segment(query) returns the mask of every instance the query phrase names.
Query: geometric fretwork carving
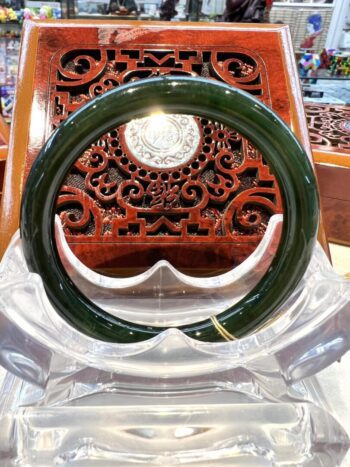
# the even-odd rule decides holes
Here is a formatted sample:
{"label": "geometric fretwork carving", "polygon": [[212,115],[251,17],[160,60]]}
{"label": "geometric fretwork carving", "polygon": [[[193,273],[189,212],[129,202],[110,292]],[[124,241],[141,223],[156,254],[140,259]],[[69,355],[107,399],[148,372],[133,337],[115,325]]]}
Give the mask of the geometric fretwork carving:
{"label": "geometric fretwork carving", "polygon": [[51,82],[54,88],[50,99],[53,105],[52,116],[52,122],[55,128],[72,112],[91,99],[113,88],[136,80],[154,77],[162,75],[173,76],[198,76],[218,80],[247,91],[263,100],[266,104],[270,104],[265,67],[261,59],[253,52],[242,49],[227,49],[223,47],[217,50],[213,47],[206,49],[202,47],[182,50],[140,46],[127,49],[101,47],[91,48],[85,50],[72,48],[61,51],[53,58]]}

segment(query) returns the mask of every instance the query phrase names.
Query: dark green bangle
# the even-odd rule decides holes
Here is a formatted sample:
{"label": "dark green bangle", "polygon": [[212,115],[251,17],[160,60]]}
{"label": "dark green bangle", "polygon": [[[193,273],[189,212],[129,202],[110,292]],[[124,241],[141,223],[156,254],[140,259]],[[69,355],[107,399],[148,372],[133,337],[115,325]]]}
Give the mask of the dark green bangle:
{"label": "dark green bangle", "polygon": [[221,122],[242,134],[260,150],[278,180],[283,199],[284,217],[282,237],[276,256],[263,278],[242,300],[219,315],[196,323],[178,327],[187,335],[197,340],[215,342],[241,337],[266,322],[291,294],[301,279],[310,260],[318,228],[319,206],[315,179],[311,165],[305,152],[288,127],[278,116],[256,99],[241,91],[213,81],[195,78],[167,78],[163,77],[136,82],[113,90],[95,99],[70,116],[51,136],[41,151],[30,172],[24,192],[21,213],[21,233],[25,257],[30,270],[41,275],[49,299],[59,314],[78,330],[92,337],[107,341],[122,343],[138,342],[156,336],[167,328],[141,325],[119,319],[103,311],[80,292],[67,275],[59,258],[54,237],[54,211],[59,189],[69,169],[86,148],[106,132],[133,119],[144,117],[155,111],[196,115]]}

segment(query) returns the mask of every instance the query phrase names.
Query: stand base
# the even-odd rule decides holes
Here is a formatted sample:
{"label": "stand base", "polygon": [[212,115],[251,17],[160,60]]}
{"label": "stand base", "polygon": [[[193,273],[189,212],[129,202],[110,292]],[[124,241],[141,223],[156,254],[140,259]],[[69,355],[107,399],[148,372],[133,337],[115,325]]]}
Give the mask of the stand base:
{"label": "stand base", "polygon": [[27,466],[46,467],[50,465],[99,466],[121,465],[126,466],[164,466],[177,465],[215,467],[227,465],[234,466],[334,466],[339,465],[348,448],[348,438],[340,426],[330,414],[310,403],[202,404],[189,406],[169,403],[156,406],[124,406],[102,405],[20,409],[15,416],[8,415],[1,421],[3,439],[9,440],[8,446],[1,446],[2,466]]}

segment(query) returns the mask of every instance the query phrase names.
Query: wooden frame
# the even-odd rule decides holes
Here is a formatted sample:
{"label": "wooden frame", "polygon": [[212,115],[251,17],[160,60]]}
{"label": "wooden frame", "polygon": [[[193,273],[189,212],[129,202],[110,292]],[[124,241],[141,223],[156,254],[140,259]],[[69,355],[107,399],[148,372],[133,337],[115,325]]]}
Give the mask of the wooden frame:
{"label": "wooden frame", "polygon": [[[312,159],[302,100],[288,27],[279,25],[250,25],[142,22],[54,21],[27,22],[23,32],[21,58],[11,141],[5,179],[5,188],[1,209],[1,223],[0,254],[4,251],[13,233],[18,227],[21,193],[30,168],[40,149],[55,127],[84,102],[129,78],[124,69],[114,67],[121,62],[123,67],[135,67],[150,76],[180,72],[185,74],[205,76],[222,81],[252,93],[277,112],[292,129]],[[254,221],[257,230],[223,243],[218,236],[207,236],[208,241],[191,236],[190,250],[186,250],[187,241],[170,241],[166,237],[151,251],[143,240],[119,238],[112,249],[110,238],[99,239],[97,243],[87,236],[78,238],[66,223],[66,237],[72,249],[85,264],[102,272],[112,272],[122,245],[124,272],[119,269],[118,274],[138,273],[150,266],[150,262],[161,258],[170,260],[179,268],[190,272],[193,265],[207,273],[216,273],[242,261],[256,248],[264,233]],[[322,226],[319,237],[326,250],[327,244]],[[29,121],[29,126],[23,125],[23,121]],[[170,50],[168,58],[163,54]],[[113,84],[114,79],[123,81]],[[280,212],[277,203],[275,212]],[[178,253],[180,242],[182,250]],[[88,91],[85,85],[89,81]],[[249,212],[244,215],[249,219]]]}

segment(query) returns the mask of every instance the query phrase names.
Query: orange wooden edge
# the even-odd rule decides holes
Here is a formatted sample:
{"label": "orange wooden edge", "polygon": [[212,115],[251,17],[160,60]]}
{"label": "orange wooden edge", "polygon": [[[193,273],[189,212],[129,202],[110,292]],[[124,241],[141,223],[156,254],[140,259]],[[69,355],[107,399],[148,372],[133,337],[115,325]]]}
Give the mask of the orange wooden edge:
{"label": "orange wooden edge", "polygon": [[8,153],[8,147],[7,145],[3,145],[1,146],[0,147],[0,161],[6,161]]}
{"label": "orange wooden edge", "polygon": [[343,153],[323,151],[317,150],[313,150],[314,160],[316,164],[324,164],[337,166],[346,168],[350,168],[350,156]]}

